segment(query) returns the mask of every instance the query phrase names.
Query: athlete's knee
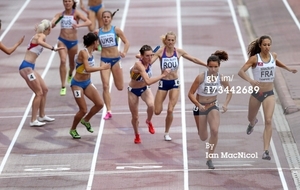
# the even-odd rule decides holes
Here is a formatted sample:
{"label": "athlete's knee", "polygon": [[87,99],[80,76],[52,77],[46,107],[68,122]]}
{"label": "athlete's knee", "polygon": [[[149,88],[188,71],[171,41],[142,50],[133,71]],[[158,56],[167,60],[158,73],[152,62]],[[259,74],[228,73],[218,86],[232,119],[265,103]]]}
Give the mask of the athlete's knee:
{"label": "athlete's knee", "polygon": [[103,91],[108,92],[109,90],[109,84],[103,83]]}
{"label": "athlete's knee", "polygon": [[211,137],[213,137],[217,138],[218,136],[218,129],[210,129],[210,133]]}
{"label": "athlete's knee", "polygon": [[198,134],[200,138],[201,141],[206,141],[208,137],[207,133],[205,134],[198,132]]}
{"label": "athlete's knee", "polygon": [[78,111],[83,115],[86,115],[88,111],[87,112],[87,108],[82,108]]}
{"label": "athlete's knee", "polygon": [[124,87],[124,85],[122,84],[118,85],[116,85],[117,90],[122,91]]}
{"label": "athlete's knee", "polygon": [[168,108],[167,113],[167,115],[172,116],[173,114],[173,108]]}
{"label": "athlete's knee", "polygon": [[272,118],[265,118],[265,126],[271,126],[272,124]]}
{"label": "athlete's knee", "polygon": [[133,123],[138,121],[139,117],[137,114],[132,114],[132,121]]}
{"label": "athlete's knee", "polygon": [[160,115],[162,111],[163,110],[155,109],[154,110],[154,114],[156,115]]}
{"label": "athlete's knee", "polygon": [[97,110],[101,110],[104,106],[103,102],[98,102],[94,105],[99,109]]}

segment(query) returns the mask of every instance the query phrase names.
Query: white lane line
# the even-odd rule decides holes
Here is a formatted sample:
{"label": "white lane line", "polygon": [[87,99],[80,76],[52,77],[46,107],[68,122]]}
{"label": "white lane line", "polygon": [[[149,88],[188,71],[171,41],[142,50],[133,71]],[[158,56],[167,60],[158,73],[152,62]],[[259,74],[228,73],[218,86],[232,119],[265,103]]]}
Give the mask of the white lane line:
{"label": "white lane line", "polygon": [[298,28],[300,31],[300,24],[297,18],[294,13],[289,4],[286,0],[282,0],[287,9],[291,16]]}
{"label": "white lane line", "polygon": [[[2,174],[3,169],[5,165],[13,147],[17,139],[22,128],[23,124],[26,119],[26,117],[29,111],[30,107],[31,104],[28,104],[27,108],[23,116],[23,118],[9,146],[4,156],[0,166],[0,174]],[[11,28],[16,21],[20,15],[24,10],[30,1],[31,0],[26,0],[22,7],[21,8],[10,23],[9,25],[1,36],[0,38],[0,42],[1,41]],[[34,98],[31,98],[31,102],[32,100]]]}
{"label": "white lane line", "polygon": [[[186,123],[185,104],[185,99],[184,74],[184,70],[182,58],[181,58],[179,62],[179,67],[180,81],[181,79],[180,86],[181,106],[181,113],[182,133],[182,140],[183,158],[184,178],[184,190],[188,190],[189,188],[189,184],[188,165],[187,144],[186,127]],[[181,4],[180,0],[176,0],[177,20],[177,28],[178,32],[177,37],[178,41],[178,48],[182,48],[183,47],[182,38],[182,29],[181,10]]]}
{"label": "white lane line", "polygon": [[[25,122],[28,116],[28,114],[31,108],[32,102],[34,98],[35,94],[33,93],[31,98],[28,104],[21,121],[12,140],[4,157],[1,163],[0,168],[0,174],[1,174],[9,156],[13,147],[15,144]],[[54,58],[55,54],[54,50],[51,54],[46,66],[41,76],[43,78],[44,78],[48,71]]]}
{"label": "white lane line", "polygon": [[[235,10],[231,0],[227,0],[228,2],[232,17],[234,24],[238,37],[242,51],[245,61],[248,59],[247,52],[245,48],[245,46],[240,29],[236,16]],[[284,190],[288,190],[288,188],[286,180],[282,170],[281,166],[276,149],[272,137],[271,140],[270,144],[274,158],[277,168],[280,178],[282,185]],[[263,123],[264,121],[264,115],[262,109],[262,107],[260,107],[260,114],[261,112]],[[253,78],[253,73],[248,71],[249,76],[252,78]]]}
{"label": "white lane line", "polygon": [[17,13],[13,19],[5,30],[0,37],[0,41],[2,41],[5,36],[11,28],[18,18],[23,11],[26,7],[30,1],[31,0],[26,0],[23,5]]}
{"label": "white lane line", "polygon": [[[90,190],[92,187],[94,177],[97,161],[98,156],[99,152],[100,146],[101,141],[104,128],[105,121],[103,118],[103,116],[105,116],[107,109],[104,105],[103,109],[100,124],[99,130],[96,143],[95,146],[93,157],[92,161],[91,166],[89,177],[86,190]],[[126,0],[123,14],[120,28],[123,32],[124,31],[125,25],[129,7],[130,1],[131,0]],[[111,74],[109,83],[110,89],[109,91],[111,92],[112,85],[113,79],[112,81],[112,76]],[[118,49],[120,49],[120,38],[119,40],[119,44]]]}

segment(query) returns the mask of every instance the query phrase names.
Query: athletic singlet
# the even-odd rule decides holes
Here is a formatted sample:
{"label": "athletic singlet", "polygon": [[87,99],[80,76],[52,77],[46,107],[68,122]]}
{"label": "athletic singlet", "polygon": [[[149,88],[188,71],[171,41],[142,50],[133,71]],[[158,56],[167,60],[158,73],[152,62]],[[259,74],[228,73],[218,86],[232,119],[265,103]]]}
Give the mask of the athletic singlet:
{"label": "athletic singlet", "polygon": [[166,48],[164,48],[161,60],[161,69],[164,70],[168,68],[170,68],[172,70],[177,70],[179,66],[179,61],[177,55],[176,50],[174,47],[174,52],[172,56],[170,57],[169,58],[166,54]]}
{"label": "athletic singlet", "polygon": [[109,47],[118,46],[117,34],[116,34],[115,30],[115,26],[111,26],[111,27],[110,31],[104,32],[103,33],[102,28],[99,29],[99,33],[98,33],[100,44],[103,47]]}
{"label": "athletic singlet", "polygon": [[255,68],[252,68],[253,76],[254,76],[254,80],[256,80],[260,82],[273,82],[275,78],[275,74],[276,62],[273,57],[271,53],[270,54],[270,60],[268,63],[264,63],[261,58],[259,52],[257,55],[257,63]]}
{"label": "athletic singlet", "polygon": [[[221,86],[221,80],[220,75],[218,72],[217,76],[207,76],[207,72],[208,72],[207,70],[204,74],[204,80],[199,86],[197,90],[197,94],[201,95],[202,96],[215,96],[217,95],[219,90]],[[215,81],[210,80],[214,77],[217,77]]]}
{"label": "athletic singlet", "polygon": [[33,45],[32,40],[34,37],[32,37],[29,44],[28,45],[27,51],[28,50],[34,53],[38,56],[42,53],[43,49],[44,48],[40,45],[38,44],[34,44]]}
{"label": "athletic singlet", "polygon": [[[76,72],[82,74],[89,74],[89,73],[85,71],[85,68],[83,63],[79,63],[78,60],[78,54],[76,54],[75,57],[76,68]],[[90,67],[96,66],[95,65],[95,61],[93,56],[90,56],[88,51],[85,47],[84,49],[88,54],[88,62]]]}
{"label": "athletic singlet", "polygon": [[65,11],[62,13],[63,17],[61,20],[61,29],[73,29],[72,25],[77,23],[76,18],[74,18],[74,14],[75,10],[73,8],[71,15],[65,15]]}
{"label": "athletic singlet", "polygon": [[[132,80],[141,81],[143,81],[143,79],[140,73],[134,73],[132,70],[132,66],[130,69],[130,76]],[[149,79],[152,75],[152,71],[150,63],[147,68],[145,70],[149,77]]]}

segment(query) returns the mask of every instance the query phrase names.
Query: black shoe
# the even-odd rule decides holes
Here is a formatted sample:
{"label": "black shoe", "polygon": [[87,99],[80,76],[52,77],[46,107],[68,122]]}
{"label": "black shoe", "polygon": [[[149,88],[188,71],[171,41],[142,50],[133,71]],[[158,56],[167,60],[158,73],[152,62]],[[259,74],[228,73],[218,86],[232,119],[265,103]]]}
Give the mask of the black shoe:
{"label": "black shoe", "polygon": [[253,127],[252,125],[251,127],[250,122],[249,124],[246,132],[249,136],[253,131],[255,129],[253,129],[257,122],[258,122],[257,118]]}
{"label": "black shoe", "polygon": [[208,167],[208,169],[215,169],[214,164],[213,166],[212,160],[207,160],[206,164]]}
{"label": "black shoe", "polygon": [[267,150],[265,150],[262,156],[262,159],[267,160],[271,160],[271,158],[269,154],[269,151]]}

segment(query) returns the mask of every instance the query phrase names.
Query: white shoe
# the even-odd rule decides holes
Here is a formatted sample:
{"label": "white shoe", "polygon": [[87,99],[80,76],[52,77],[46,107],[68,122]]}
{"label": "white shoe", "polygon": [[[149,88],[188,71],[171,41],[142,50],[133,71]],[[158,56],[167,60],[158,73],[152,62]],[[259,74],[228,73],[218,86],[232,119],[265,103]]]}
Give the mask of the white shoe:
{"label": "white shoe", "polygon": [[44,117],[38,117],[38,121],[42,122],[46,121],[47,122],[51,122],[55,120],[55,118],[48,117],[46,114]]}
{"label": "white shoe", "polygon": [[42,126],[46,124],[45,122],[41,122],[37,120],[33,121],[35,122],[30,122],[30,126],[32,127],[33,126]]}
{"label": "white shoe", "polygon": [[173,139],[168,135],[170,134],[165,134],[164,136],[164,140],[167,141],[171,141]]}

